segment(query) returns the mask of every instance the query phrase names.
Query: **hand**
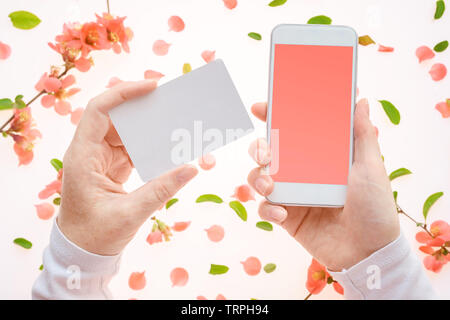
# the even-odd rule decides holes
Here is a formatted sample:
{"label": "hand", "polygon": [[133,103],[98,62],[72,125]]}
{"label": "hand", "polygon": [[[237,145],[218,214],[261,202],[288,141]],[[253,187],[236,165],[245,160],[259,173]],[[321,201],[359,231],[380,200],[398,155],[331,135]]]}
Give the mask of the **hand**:
{"label": "hand", "polygon": [[[346,202],[343,208],[308,207],[283,206],[272,204],[265,200],[260,204],[259,211],[261,218],[280,224],[293,237],[313,256],[332,271],[338,271],[349,268],[397,238],[400,232],[398,216],[389,181],[384,166],[377,141],[376,130],[369,120],[369,108],[368,103],[365,99],[358,102],[354,116],[354,161],[349,176]],[[249,184],[261,195],[266,196],[272,192],[274,185],[270,176],[261,172],[261,168],[256,168],[249,173],[248,180]],[[261,167],[267,165],[270,161],[270,153],[266,143],[258,141],[251,145],[249,153]],[[258,103],[252,106],[252,113],[261,120],[266,121],[267,103]]]}
{"label": "hand", "polygon": [[129,99],[144,95],[156,88],[156,82],[147,81],[127,82],[119,84],[90,101],[83,115],[70,146],[65,154],[63,163],[62,198],[58,220],[58,225],[66,237],[80,247],[90,252],[102,255],[114,255],[120,253],[151,214],[160,207],[197,174],[197,169],[189,165],[184,165],[165,174],[147,183],[131,193],[124,192],[122,184],[128,179],[133,166],[123,145],[108,116],[108,111]]}

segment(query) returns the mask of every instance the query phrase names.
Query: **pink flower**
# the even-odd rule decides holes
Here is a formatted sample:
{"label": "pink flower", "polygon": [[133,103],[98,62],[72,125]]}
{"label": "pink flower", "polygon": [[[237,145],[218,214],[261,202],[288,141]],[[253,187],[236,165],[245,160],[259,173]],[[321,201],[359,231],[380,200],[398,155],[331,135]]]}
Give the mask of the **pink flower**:
{"label": "pink flower", "polygon": [[107,35],[107,39],[111,42],[114,53],[121,53],[121,49],[128,53],[129,49],[128,41],[132,40],[133,34],[130,28],[125,28],[123,22],[127,17],[117,17],[115,18],[111,15],[107,13],[103,13],[101,17],[97,15],[97,22],[102,25],[106,27]]}
{"label": "pink flower", "polygon": [[450,259],[450,255],[447,248],[450,246],[450,225],[446,222],[441,220],[437,220],[431,224],[430,229],[431,235],[426,232],[422,231],[416,234],[416,240],[420,243],[426,244],[418,248],[422,251],[427,254],[423,261],[425,268],[431,271],[435,272],[439,272],[442,268]]}
{"label": "pink flower", "polygon": [[11,136],[15,142],[14,146],[14,150],[19,159],[19,166],[28,164],[33,160],[33,155],[34,141],[38,138],[42,137],[40,131],[34,128],[34,122],[31,115],[31,109],[28,107],[21,109],[14,109],[14,117],[9,129],[5,133]]}
{"label": "pink flower", "polygon": [[90,22],[83,24],[80,32],[82,57],[86,58],[90,51],[95,50],[99,50],[110,49],[112,46],[108,39],[108,35],[106,27],[96,22]]}
{"label": "pink flower", "polygon": [[48,76],[46,72],[38,82],[35,87],[39,91],[44,91],[48,93],[41,98],[41,103],[45,108],[55,107],[56,112],[61,115],[66,115],[71,113],[71,105],[66,99],[80,91],[80,88],[73,88],[66,90],[69,86],[73,85],[77,81],[73,75],[69,75],[61,80],[53,76]]}
{"label": "pink flower", "polygon": [[11,50],[10,46],[0,41],[0,61],[1,59],[5,60],[5,59],[9,58],[10,54],[11,54]]}
{"label": "pink flower", "polygon": [[438,110],[441,114],[443,118],[447,118],[450,117],[450,99],[448,99],[444,102],[440,102],[435,106],[436,110]]}
{"label": "pink flower", "polygon": [[321,264],[313,258],[311,264],[308,269],[308,272],[306,286],[307,290],[312,294],[319,294],[324,288],[328,284],[333,284],[333,289],[340,294],[344,293],[342,286],[331,277],[327,271],[325,266]]}

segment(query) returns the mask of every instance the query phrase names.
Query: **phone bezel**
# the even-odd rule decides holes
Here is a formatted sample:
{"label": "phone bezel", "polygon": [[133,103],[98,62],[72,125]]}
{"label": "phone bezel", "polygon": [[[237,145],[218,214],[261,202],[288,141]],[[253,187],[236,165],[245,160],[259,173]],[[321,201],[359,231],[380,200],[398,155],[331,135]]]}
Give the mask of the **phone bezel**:
{"label": "phone bezel", "polygon": [[[350,172],[353,160],[353,122],[356,94],[357,49],[358,45],[358,36],[353,28],[345,26],[309,25],[282,24],[276,26],[273,30],[271,36],[270,61],[269,70],[269,90],[267,118],[267,140],[270,146],[271,119],[272,113],[272,98],[273,78],[274,52],[275,44],[321,45],[334,46],[353,46],[353,52],[352,98],[351,103],[349,172]],[[342,207],[345,202],[347,185],[320,184],[302,183],[275,182],[273,191],[270,195],[266,196],[267,200],[273,203],[294,206]]]}

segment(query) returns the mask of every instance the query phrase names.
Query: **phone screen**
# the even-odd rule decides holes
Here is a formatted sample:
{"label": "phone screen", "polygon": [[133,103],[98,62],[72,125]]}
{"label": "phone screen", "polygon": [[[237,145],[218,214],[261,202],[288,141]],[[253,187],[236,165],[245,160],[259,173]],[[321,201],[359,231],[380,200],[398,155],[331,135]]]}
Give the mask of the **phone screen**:
{"label": "phone screen", "polygon": [[348,177],[350,156],[353,56],[353,46],[336,46],[281,44],[275,44],[273,66],[273,76],[271,130],[278,130],[278,151],[273,149],[274,144],[272,143],[272,152],[278,152],[278,167],[272,178],[276,182],[346,185]]}

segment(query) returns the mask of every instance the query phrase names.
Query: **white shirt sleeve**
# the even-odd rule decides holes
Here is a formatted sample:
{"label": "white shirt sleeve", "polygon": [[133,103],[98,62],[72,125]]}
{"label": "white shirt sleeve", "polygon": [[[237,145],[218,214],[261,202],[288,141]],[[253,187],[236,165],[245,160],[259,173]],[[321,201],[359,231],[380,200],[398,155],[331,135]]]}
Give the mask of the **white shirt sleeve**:
{"label": "white shirt sleeve", "polygon": [[397,239],[374,253],[349,269],[341,272],[333,272],[329,271],[330,275],[343,286],[345,299],[365,299],[374,300],[379,299],[390,300],[399,299],[404,300],[427,299],[437,299],[438,297],[424,271],[423,267],[418,258],[412,251],[405,237],[401,234]]}
{"label": "white shirt sleeve", "polygon": [[[49,246],[45,249],[43,260],[44,268],[41,275],[36,280],[32,290],[32,299],[112,299],[108,286],[111,279],[118,271],[121,256],[102,256],[90,253],[78,247],[64,236],[55,222],[51,233]],[[416,255],[412,252],[406,239],[401,235],[397,239],[349,269],[341,272],[335,272],[329,271],[330,275],[344,287],[344,296],[348,299],[436,299],[437,297]]]}
{"label": "white shirt sleeve", "polygon": [[32,290],[32,299],[111,299],[112,297],[108,287],[110,280],[117,272],[119,267],[121,255],[111,256],[102,256],[91,253],[80,248],[66,238],[59,228],[55,219],[50,238],[50,244],[45,250],[43,256],[43,271],[34,283]]}

